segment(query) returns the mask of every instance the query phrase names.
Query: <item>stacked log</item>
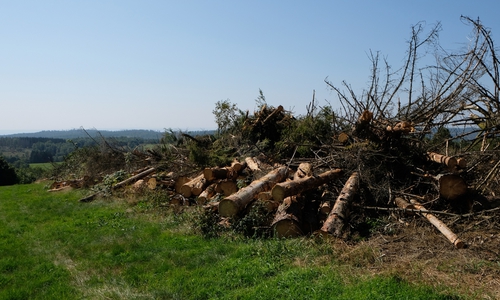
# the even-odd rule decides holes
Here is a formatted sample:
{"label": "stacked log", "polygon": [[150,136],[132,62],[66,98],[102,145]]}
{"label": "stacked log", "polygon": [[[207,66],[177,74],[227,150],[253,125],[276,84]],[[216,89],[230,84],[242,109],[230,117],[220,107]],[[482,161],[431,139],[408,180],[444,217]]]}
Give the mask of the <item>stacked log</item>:
{"label": "stacked log", "polygon": [[327,219],[324,223],[321,229],[321,232],[339,237],[341,235],[345,225],[345,223],[349,214],[349,207],[355,195],[357,194],[359,185],[359,176],[357,172],[354,172],[347,181],[344,186],[341,192],[336,201],[334,206],[329,215]]}
{"label": "stacked log", "polygon": [[224,217],[230,217],[234,216],[246,207],[254,198],[257,195],[261,192],[269,190],[277,183],[280,182],[286,178],[288,173],[288,167],[284,166],[270,172],[263,177],[253,182],[246,187],[241,189],[237,192],[229,196],[222,200],[219,204],[219,214]]}
{"label": "stacked log", "polygon": [[302,210],[304,206],[304,198],[299,196],[290,196],[285,198],[282,204],[278,208],[277,212],[273,221],[271,225],[272,232],[275,237],[282,238],[295,237],[303,235],[303,232],[301,228],[301,218]]}
{"label": "stacked log", "polygon": [[316,188],[320,185],[340,177],[343,171],[339,169],[335,169],[323,173],[317,176],[310,176],[301,178],[291,181],[289,181],[277,184],[272,188],[272,195],[274,200],[280,202],[287,197],[293,195],[297,195],[297,194],[311,189]]}

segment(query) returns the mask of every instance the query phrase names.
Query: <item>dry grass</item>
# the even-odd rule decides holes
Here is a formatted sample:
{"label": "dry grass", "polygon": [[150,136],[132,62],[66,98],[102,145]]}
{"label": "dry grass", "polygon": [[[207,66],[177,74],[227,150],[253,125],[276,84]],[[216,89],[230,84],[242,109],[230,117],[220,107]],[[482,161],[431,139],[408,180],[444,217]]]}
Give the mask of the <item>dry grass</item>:
{"label": "dry grass", "polygon": [[[357,242],[347,243],[340,240],[331,241],[335,254],[335,259],[339,260],[347,274],[368,275],[389,275],[396,276],[414,284],[423,284],[437,288],[446,286],[446,291],[459,293],[468,296],[472,299],[500,299],[500,234],[495,222],[491,222],[480,228],[473,225],[486,218],[480,216],[473,219],[457,221],[451,227],[468,246],[464,249],[455,249],[453,245],[430,224],[417,216],[405,219],[394,216],[392,225],[398,228],[391,228],[397,234],[386,234],[382,232],[376,232],[368,239]],[[452,220],[447,220],[449,225]]]}

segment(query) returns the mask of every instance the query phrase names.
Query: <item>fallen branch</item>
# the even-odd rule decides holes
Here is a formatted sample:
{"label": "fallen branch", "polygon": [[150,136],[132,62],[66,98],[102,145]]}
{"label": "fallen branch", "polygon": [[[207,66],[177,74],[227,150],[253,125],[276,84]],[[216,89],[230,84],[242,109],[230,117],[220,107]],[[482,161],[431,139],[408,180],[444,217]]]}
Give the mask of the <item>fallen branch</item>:
{"label": "fallen branch", "polygon": [[415,206],[415,208],[419,209],[421,214],[428,219],[428,221],[436,227],[450,242],[454,244],[456,248],[460,249],[464,247],[465,247],[465,243],[459,239],[457,235],[450,230],[445,224],[432,214],[423,212],[424,209],[425,211],[425,207],[420,204],[417,200],[413,199],[410,199],[411,203]]}

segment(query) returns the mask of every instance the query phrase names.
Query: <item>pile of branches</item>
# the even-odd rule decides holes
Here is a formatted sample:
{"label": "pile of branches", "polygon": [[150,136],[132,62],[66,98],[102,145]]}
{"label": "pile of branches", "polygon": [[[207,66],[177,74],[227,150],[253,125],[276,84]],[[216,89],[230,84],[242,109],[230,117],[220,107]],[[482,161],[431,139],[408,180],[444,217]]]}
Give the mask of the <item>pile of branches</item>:
{"label": "pile of branches", "polygon": [[[175,206],[192,204],[204,207],[215,224],[243,228],[247,234],[261,233],[282,236],[293,236],[319,233],[344,237],[369,210],[419,212],[440,229],[457,248],[465,244],[434,216],[448,214],[459,216],[494,209],[500,192],[498,174],[500,169],[499,140],[496,136],[500,128],[500,89],[499,64],[491,34],[478,20],[462,17],[463,22],[472,26],[471,44],[458,53],[449,53],[439,46],[439,23],[426,33],[422,23],[412,27],[405,64],[395,71],[376,53],[371,54],[371,85],[359,96],[348,83],[343,82],[340,87],[325,79],[326,84],[336,93],[340,108],[337,112],[330,106],[319,107],[314,95],[305,116],[295,116],[280,105],[276,107],[267,104],[262,92],[257,100],[258,110],[252,114],[240,111],[228,101],[219,102],[214,112],[219,129],[215,135],[196,137],[183,133],[167,133],[159,147],[144,151],[134,150],[122,156],[141,168],[126,180],[114,183],[112,190],[131,184],[134,191],[146,188],[161,191],[169,195],[169,205]],[[436,60],[434,65],[419,66],[431,49]],[[92,200],[96,193],[82,200]]]}

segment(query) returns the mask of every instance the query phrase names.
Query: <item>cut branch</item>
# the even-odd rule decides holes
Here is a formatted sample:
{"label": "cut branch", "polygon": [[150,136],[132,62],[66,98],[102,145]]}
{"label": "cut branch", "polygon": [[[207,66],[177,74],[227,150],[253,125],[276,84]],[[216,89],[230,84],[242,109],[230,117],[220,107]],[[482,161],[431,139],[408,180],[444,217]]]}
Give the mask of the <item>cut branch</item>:
{"label": "cut branch", "polygon": [[[433,215],[429,213],[423,213],[422,211],[422,215],[427,218],[429,222],[435,226],[449,241],[454,244],[456,248],[460,249],[464,247],[465,243],[459,239],[457,235],[450,230],[447,226],[436,217]],[[410,199],[411,203],[416,207],[414,208],[421,210],[425,210],[425,207],[416,200],[414,199]]]}

